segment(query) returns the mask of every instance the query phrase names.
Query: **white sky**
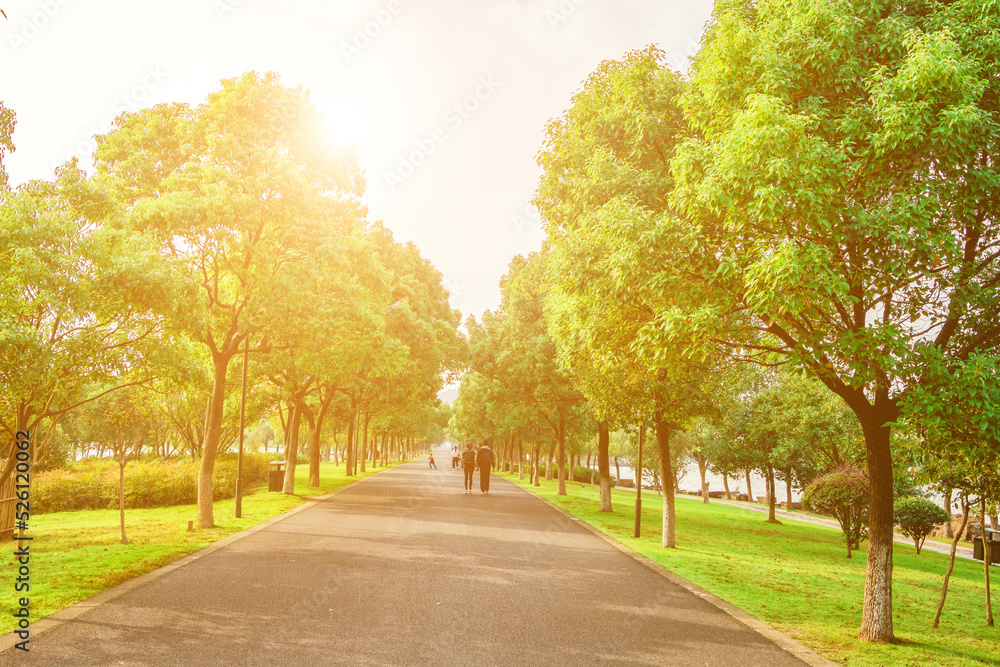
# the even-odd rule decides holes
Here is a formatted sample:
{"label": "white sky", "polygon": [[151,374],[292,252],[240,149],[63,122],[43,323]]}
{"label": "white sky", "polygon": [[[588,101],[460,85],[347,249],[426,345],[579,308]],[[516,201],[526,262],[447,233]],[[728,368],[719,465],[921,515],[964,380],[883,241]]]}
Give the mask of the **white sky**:
{"label": "white sky", "polygon": [[[365,197],[373,219],[382,218],[400,241],[412,240],[445,276],[453,307],[477,316],[499,303],[499,281],[513,256],[539,249],[542,236],[536,213],[528,207],[540,172],[533,159],[542,142],[544,124],[568,108],[571,95],[601,60],[621,57],[625,52],[655,42],[668,53],[672,66],[685,69],[711,13],[711,0],[465,0],[387,0],[348,2],[237,0],[178,0],[168,3],[145,0],[0,0],[9,21],[0,20],[0,100],[17,113],[16,151],[6,159],[12,183],[51,177],[54,167],[76,153],[89,165],[91,136],[123,110],[176,101],[198,104],[224,80],[251,70],[278,72],[286,85],[307,87],[337,141],[356,142],[369,181]],[[392,184],[386,175],[401,172],[406,177]],[[357,37],[367,27],[371,37]]]}

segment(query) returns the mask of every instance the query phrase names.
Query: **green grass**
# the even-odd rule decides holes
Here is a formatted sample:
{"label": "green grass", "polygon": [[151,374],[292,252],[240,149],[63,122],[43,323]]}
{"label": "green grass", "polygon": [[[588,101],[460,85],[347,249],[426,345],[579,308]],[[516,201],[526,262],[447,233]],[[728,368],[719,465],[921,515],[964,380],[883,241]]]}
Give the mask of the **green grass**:
{"label": "green grass", "polygon": [[[44,514],[30,519],[28,535],[34,538],[30,544],[30,608],[33,621],[134,577],[143,574],[296,507],[311,497],[328,493],[386,468],[369,469],[355,477],[345,477],[343,464],[321,463],[320,487],[308,487],[308,464],[296,466],[296,489],[300,495],[268,493],[263,485],[246,490],[242,504],[242,518],[235,519],[235,498],[214,503],[215,527],[187,532],[188,521],[197,519],[196,504],[148,509],[126,510],[126,532],[130,543],[122,545],[118,510],[92,510]],[[0,609],[12,609],[17,599],[26,594],[13,591],[18,563],[13,558],[14,542],[6,542],[4,556],[0,565]],[[7,633],[16,626],[8,612],[0,615],[0,633]]]}
{"label": "green grass", "polygon": [[[661,498],[653,492],[643,492],[642,538],[633,540],[635,490],[614,489],[612,514],[598,512],[598,487],[567,482],[568,496],[557,496],[555,480],[535,489],[514,475],[503,476],[550,500],[624,544],[675,573],[765,621],[838,663],[851,666],[901,665],[1000,665],[1000,629],[985,626],[985,601],[982,563],[957,558],[940,627],[931,628],[948,556],[927,551],[916,557],[913,548],[897,544],[894,550],[894,628],[900,644],[880,645],[858,642],[865,574],[865,546],[849,560],[839,530],[787,520],[781,525],[766,524],[761,513],[717,503],[705,505],[700,499],[677,497],[676,550],[660,548]],[[994,568],[991,579],[1000,579],[1000,568]]]}

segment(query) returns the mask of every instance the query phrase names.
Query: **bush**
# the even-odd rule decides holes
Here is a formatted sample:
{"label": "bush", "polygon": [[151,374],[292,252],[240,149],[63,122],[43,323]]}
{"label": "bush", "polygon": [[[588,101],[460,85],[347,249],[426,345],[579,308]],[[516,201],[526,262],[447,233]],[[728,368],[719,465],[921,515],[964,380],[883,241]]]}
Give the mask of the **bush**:
{"label": "bush", "polygon": [[[113,459],[89,459],[75,463],[64,469],[45,471],[33,476],[32,510],[34,514],[87,509],[109,509],[118,507],[118,488],[119,466]],[[197,499],[197,480],[199,461],[188,458],[133,460],[125,469],[125,508],[146,508],[196,503]],[[213,500],[235,497],[237,462],[237,454],[221,454],[216,461],[213,484]],[[269,456],[257,453],[244,453],[244,488],[253,483],[266,481]]]}
{"label": "bush", "polygon": [[918,555],[926,537],[937,525],[950,520],[950,516],[945,510],[929,500],[919,497],[905,497],[895,501],[893,509],[895,520],[901,533],[913,540]]}
{"label": "bush", "polygon": [[80,470],[62,469],[41,472],[32,475],[32,498],[31,508],[32,514],[87,509],[99,509],[112,507],[117,498],[117,464],[114,471],[109,467],[87,466]]}
{"label": "bush", "polygon": [[860,539],[866,539],[866,523],[869,502],[867,477],[863,471],[849,466],[845,466],[818,478],[807,486],[803,499],[803,507],[808,510],[833,516],[840,522],[847,546],[847,557],[851,559],[851,550],[859,548]]}
{"label": "bush", "polygon": [[[573,470],[576,482],[590,483],[591,477],[591,471],[593,470],[594,483],[599,485],[599,471],[585,466],[575,466]],[[543,477],[546,473],[546,463],[539,463],[539,474]],[[557,480],[558,474],[558,465],[553,464],[553,478]],[[614,475],[609,475],[612,488],[616,486],[617,482]],[[567,467],[566,476],[569,481],[569,471]]]}

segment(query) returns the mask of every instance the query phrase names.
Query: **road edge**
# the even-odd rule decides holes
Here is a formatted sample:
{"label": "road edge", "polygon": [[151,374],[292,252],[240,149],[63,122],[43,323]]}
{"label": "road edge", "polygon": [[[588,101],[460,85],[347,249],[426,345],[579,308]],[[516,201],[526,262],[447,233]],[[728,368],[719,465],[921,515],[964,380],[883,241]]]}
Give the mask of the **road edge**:
{"label": "road edge", "polygon": [[[333,497],[375,477],[412,461],[408,459],[364,478],[356,480],[336,490],[321,496],[311,497],[300,505],[251,527],[219,540],[201,549],[148,572],[142,574],[50,614],[29,625],[31,638],[48,631],[65,623],[77,619],[86,613],[125,594],[235,542],[317,504]],[[16,630],[0,637],[0,654],[12,649],[23,639],[16,635]]]}
{"label": "road edge", "polygon": [[839,663],[829,660],[809,647],[781,632],[766,622],[724,600],[695,584],[682,578],[610,536],[588,522],[546,498],[509,480],[505,480],[516,488],[537,498],[620,551],[666,579],[705,600],[780,648],[813,667],[840,667]]}

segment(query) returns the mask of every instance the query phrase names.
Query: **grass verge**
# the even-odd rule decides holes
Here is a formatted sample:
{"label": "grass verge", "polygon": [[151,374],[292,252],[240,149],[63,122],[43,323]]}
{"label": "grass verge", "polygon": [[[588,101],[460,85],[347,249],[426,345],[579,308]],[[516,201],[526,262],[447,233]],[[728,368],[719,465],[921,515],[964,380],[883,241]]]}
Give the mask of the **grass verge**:
{"label": "grass verge", "polygon": [[[614,514],[600,513],[598,487],[567,482],[568,496],[557,496],[554,480],[536,488],[508,473],[506,478],[560,506],[625,545],[675,573],[765,621],[832,660],[853,667],[938,665],[949,666],[1000,665],[1000,629],[986,627],[983,564],[957,558],[940,627],[931,627],[948,558],[926,550],[916,557],[914,550],[897,544],[894,550],[894,628],[900,644],[878,645],[858,642],[867,554],[864,546],[848,560],[839,530],[789,520],[780,525],[767,524],[761,514],[746,509],[682,497],[676,499],[676,534],[678,549],[660,548],[661,498],[653,492],[643,492],[642,538],[633,539],[635,490],[613,489]],[[1000,576],[1000,568],[994,568],[993,578]]]}
{"label": "grass verge", "polygon": [[[15,542],[4,542],[6,552],[0,559],[0,597],[5,603],[0,608],[12,609],[19,597],[29,596],[32,622],[127,580],[150,571],[301,505],[312,497],[326,494],[385,469],[371,468],[355,477],[346,477],[344,464],[321,463],[319,487],[308,487],[308,464],[296,467],[296,488],[300,495],[268,493],[263,485],[247,489],[242,501],[242,518],[235,519],[235,498],[214,503],[215,527],[187,532],[188,520],[197,520],[197,505],[184,505],[147,509],[126,510],[126,532],[130,543],[122,545],[118,510],[90,510],[44,514],[30,519],[28,535],[34,538],[30,544],[30,592],[15,593],[14,585],[19,564],[13,558]],[[15,629],[15,619],[8,614],[0,614],[0,635]]]}

